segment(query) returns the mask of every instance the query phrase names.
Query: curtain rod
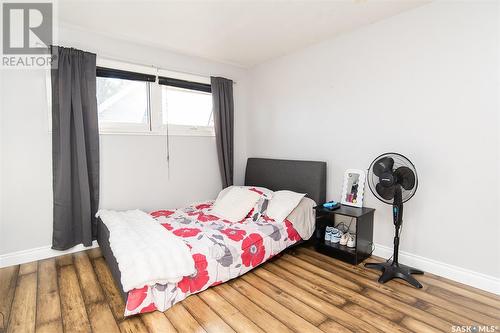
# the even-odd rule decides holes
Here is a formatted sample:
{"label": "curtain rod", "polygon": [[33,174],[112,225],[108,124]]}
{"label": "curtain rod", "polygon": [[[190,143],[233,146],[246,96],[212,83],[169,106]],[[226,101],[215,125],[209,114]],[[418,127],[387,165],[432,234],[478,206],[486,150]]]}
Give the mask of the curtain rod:
{"label": "curtain rod", "polygon": [[[114,58],[115,57],[101,56],[97,55],[97,57],[102,59],[104,60],[108,60],[126,63],[127,64],[146,67],[150,67],[157,70],[162,70],[176,72],[183,74],[199,76],[203,77],[210,78],[211,75],[202,74],[196,73],[180,70],[170,69],[164,68],[150,64],[151,65],[147,65],[135,62]],[[237,82],[231,79],[233,82],[233,84],[237,84]],[[215,75],[213,76],[217,76],[219,75]]]}

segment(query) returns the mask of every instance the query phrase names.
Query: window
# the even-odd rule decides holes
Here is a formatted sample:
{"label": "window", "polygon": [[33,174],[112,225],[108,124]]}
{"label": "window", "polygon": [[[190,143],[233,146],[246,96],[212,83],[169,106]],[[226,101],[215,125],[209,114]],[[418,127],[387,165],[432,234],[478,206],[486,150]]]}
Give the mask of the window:
{"label": "window", "polygon": [[97,105],[99,121],[99,126],[101,131],[147,131],[151,128],[150,123],[150,83],[155,81],[156,77],[152,75],[126,71],[102,67],[98,67],[96,73],[97,78],[96,85]]}
{"label": "window", "polygon": [[170,87],[162,87],[162,102],[163,124],[180,125],[196,127],[213,127],[212,106],[212,97],[210,93],[199,92],[180,88]]}
{"label": "window", "polygon": [[214,124],[213,119],[212,98],[210,85],[160,77],[159,82],[162,87],[162,120],[164,126],[168,125],[170,130],[174,132],[187,132],[194,131],[208,133],[212,133]]}
{"label": "window", "polygon": [[[207,78],[173,72],[161,71],[164,76],[157,77],[152,73],[154,69],[141,66],[131,66],[127,65],[120,67],[135,70],[131,71],[118,70],[106,67],[97,67],[97,100],[100,132],[139,133],[185,135],[214,135],[213,122],[211,88]],[[188,79],[173,78],[172,76],[182,77]],[[117,63],[113,62],[113,67],[117,67]]]}
{"label": "window", "polygon": [[104,129],[110,129],[118,125],[123,126],[135,127],[137,129],[149,128],[149,112],[148,108],[149,102],[149,93],[150,87],[148,82],[141,82],[122,79],[97,77],[97,99],[99,122],[100,127]]}

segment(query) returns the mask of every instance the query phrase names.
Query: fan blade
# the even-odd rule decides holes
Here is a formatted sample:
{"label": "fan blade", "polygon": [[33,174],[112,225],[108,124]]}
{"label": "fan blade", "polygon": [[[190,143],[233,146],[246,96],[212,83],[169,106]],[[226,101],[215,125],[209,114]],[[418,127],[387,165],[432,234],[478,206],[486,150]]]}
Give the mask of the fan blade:
{"label": "fan blade", "polygon": [[395,186],[385,187],[379,183],[376,186],[376,191],[382,198],[386,200],[390,200],[394,198],[395,192]]}
{"label": "fan blade", "polygon": [[406,190],[411,190],[415,186],[416,180],[415,173],[409,168],[405,166],[401,166],[395,170],[394,174],[397,178],[397,182]]}
{"label": "fan blade", "polygon": [[373,169],[374,174],[379,177],[384,173],[388,172],[392,172],[392,169],[394,164],[394,160],[390,157],[383,157],[375,162],[372,169]]}

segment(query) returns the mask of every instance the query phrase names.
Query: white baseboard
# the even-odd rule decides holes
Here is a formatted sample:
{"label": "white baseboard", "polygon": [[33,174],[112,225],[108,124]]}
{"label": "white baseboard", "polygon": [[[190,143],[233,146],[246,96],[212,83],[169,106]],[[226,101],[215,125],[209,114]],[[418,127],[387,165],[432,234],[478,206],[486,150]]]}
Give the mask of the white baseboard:
{"label": "white baseboard", "polygon": [[50,245],[31,249],[14,252],[5,254],[0,256],[0,268],[9,266],[14,265],[21,264],[44,259],[50,258],[66,254],[77,252],[84,250],[93,248],[98,247],[97,241],[94,241],[91,247],[85,247],[81,244],[74,247],[70,249],[63,251],[53,250]]}
{"label": "white baseboard", "polygon": [[[399,261],[403,264],[443,277],[490,292],[500,295],[500,278],[498,278],[477,272],[427,258],[406,252],[400,250],[399,255]],[[374,255],[387,259],[391,257],[393,253],[392,247],[388,247],[380,244],[375,244]]]}

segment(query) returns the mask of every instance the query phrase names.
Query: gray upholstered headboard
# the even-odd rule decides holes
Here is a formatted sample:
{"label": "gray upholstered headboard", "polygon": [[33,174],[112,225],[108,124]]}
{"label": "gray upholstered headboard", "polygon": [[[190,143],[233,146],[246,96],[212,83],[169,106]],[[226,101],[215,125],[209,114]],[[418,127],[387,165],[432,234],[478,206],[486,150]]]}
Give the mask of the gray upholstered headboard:
{"label": "gray upholstered headboard", "polygon": [[250,186],[258,186],[267,188],[274,191],[281,190],[289,190],[301,193],[307,193],[307,197],[311,198],[318,204],[325,202],[326,198],[326,162],[314,161],[282,160],[277,159],[249,158],[247,162],[245,178],[245,185]]}

